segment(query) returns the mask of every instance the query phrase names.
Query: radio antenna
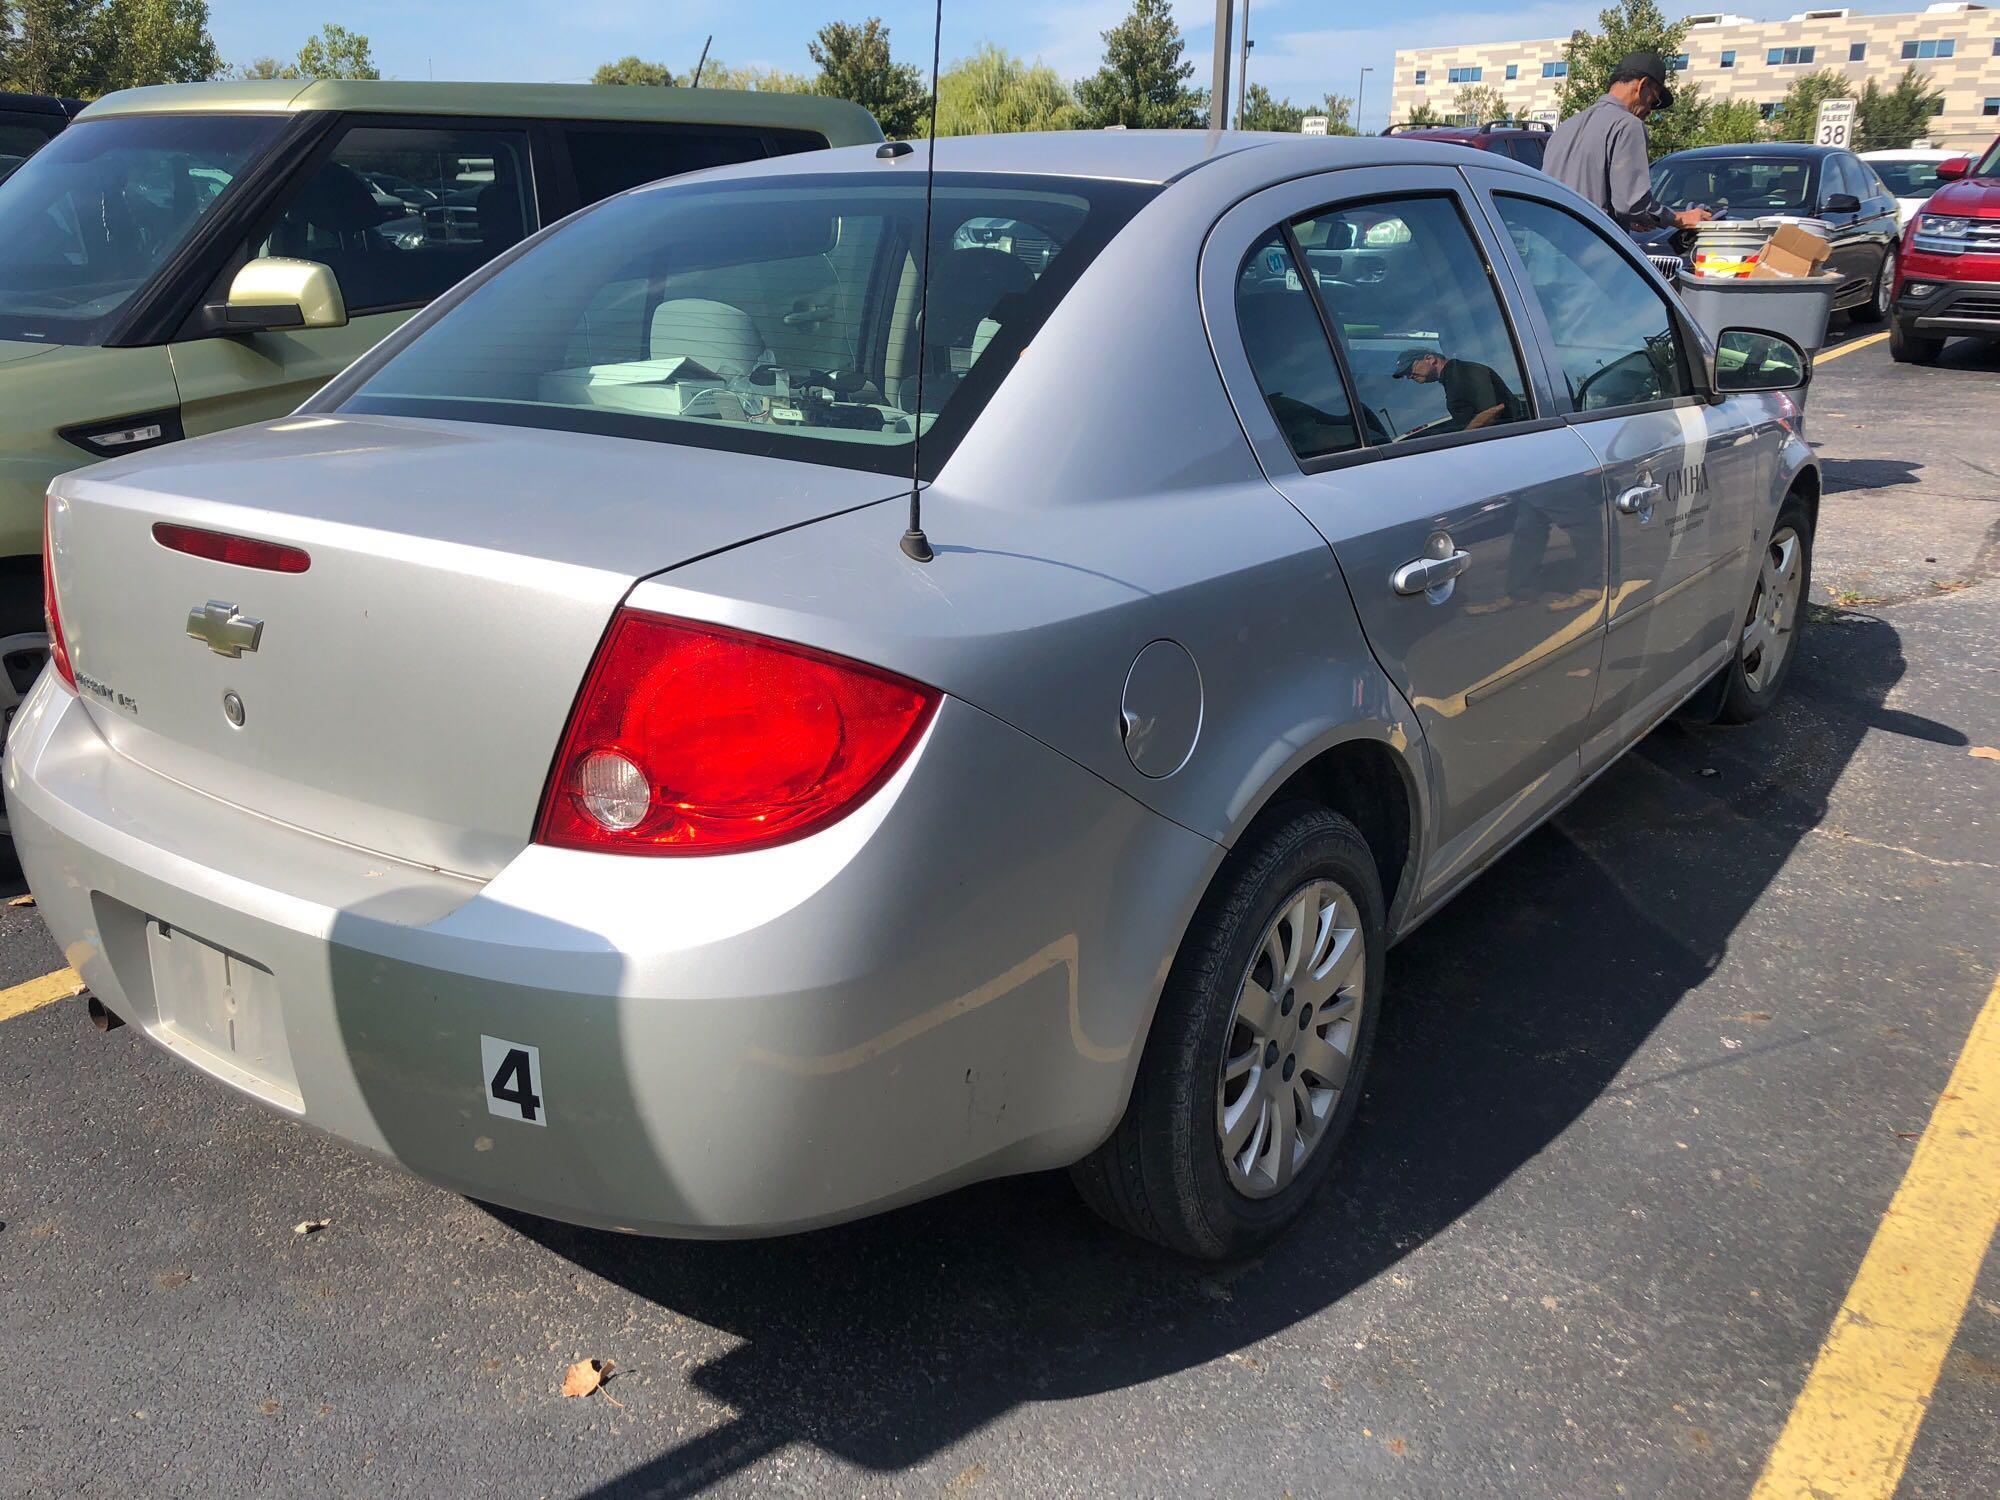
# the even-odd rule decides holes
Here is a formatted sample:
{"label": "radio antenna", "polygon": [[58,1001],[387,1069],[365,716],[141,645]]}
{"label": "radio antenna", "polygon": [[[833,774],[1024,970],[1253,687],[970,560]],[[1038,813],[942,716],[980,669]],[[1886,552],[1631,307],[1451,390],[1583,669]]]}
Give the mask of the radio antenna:
{"label": "radio antenna", "polygon": [[933,61],[929,138],[927,150],[919,308],[916,387],[908,526],[900,541],[901,550],[914,561],[926,564],[936,556],[921,524],[921,475],[920,456],[924,411],[925,341],[926,337],[934,187],[943,0],[935,0]]}

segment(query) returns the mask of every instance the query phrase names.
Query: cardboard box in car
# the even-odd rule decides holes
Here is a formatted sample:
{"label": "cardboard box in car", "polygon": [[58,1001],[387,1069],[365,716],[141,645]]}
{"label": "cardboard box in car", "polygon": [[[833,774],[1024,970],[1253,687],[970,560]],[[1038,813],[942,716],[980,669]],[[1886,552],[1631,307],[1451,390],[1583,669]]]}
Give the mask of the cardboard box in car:
{"label": "cardboard box in car", "polygon": [[1752,279],[1801,278],[1814,276],[1830,254],[1830,245],[1825,238],[1796,224],[1785,224],[1776,229],[1765,244],[1749,274]]}

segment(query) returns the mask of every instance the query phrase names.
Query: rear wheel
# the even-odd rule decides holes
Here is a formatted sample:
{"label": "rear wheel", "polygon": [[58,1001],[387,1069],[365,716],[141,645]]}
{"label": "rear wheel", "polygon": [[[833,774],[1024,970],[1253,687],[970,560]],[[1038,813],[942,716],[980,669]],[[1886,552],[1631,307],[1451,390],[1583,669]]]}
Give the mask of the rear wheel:
{"label": "rear wheel", "polygon": [[1939,337],[1923,336],[1907,328],[1903,321],[1892,322],[1890,333],[1890,351],[1895,362],[1925,365],[1934,364],[1941,355],[1945,340]]}
{"label": "rear wheel", "polygon": [[1189,1255],[1218,1259],[1252,1252],[1275,1236],[1299,1214],[1325,1177],[1354,1116],[1373,1039],[1386,947],[1384,904],[1373,856],[1352,823],[1321,806],[1297,803],[1266,815],[1226,862],[1196,914],[1166,984],[1125,1116],[1108,1141],[1072,1171],[1086,1202],[1115,1225]]}
{"label": "rear wheel", "polygon": [[1876,325],[1889,316],[1894,293],[1897,265],[1897,252],[1892,246],[1886,253],[1868,301],[1852,309],[1849,316],[1853,322]]}
{"label": "rear wheel", "polygon": [[[33,578],[10,578],[0,581],[0,736],[11,729],[12,720],[48,659],[49,648],[38,574]],[[0,807],[0,838],[9,833],[4,807]]]}
{"label": "rear wheel", "polygon": [[1805,617],[1811,572],[1811,527],[1804,504],[1794,495],[1783,505],[1764,551],[1735,655],[1725,671],[1726,685],[1715,721],[1728,724],[1748,724],[1775,705],[1794,661]]}

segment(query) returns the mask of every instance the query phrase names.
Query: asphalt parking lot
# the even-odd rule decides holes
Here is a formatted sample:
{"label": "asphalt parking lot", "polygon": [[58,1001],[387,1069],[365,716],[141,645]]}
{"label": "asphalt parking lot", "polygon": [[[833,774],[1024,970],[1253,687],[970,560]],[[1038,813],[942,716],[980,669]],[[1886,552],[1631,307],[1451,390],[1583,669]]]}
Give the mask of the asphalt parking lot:
{"label": "asphalt parking lot", "polygon": [[[1375,1073],[1337,1183],[1303,1224],[1260,1260],[1215,1271],[1182,1263],[1099,1226],[1057,1177],[989,1184],[870,1222],[783,1241],[728,1245],[632,1241],[484,1209],[277,1120],[123,1031],[98,1035],[82,1002],[16,988],[64,965],[30,905],[0,910],[0,1493],[684,1495],[706,1490],[942,1495],[1748,1495],[1788,1429],[1788,1461],[1916,1431],[1897,1494],[1914,1498],[2000,1495],[2000,1259],[1990,1239],[1998,1152],[1967,1152],[1956,1103],[2000,1089],[2000,1060],[1966,1048],[2000,973],[2000,761],[1972,753],[2000,742],[2000,351],[1954,344],[1939,369],[1900,367],[1865,333],[1824,356],[1807,420],[1826,474],[1811,626],[1782,711],[1744,731],[1661,730],[1392,956]],[[1955,1331],[1937,1276],[1870,1249],[1901,1224],[1925,1255],[1987,1246]],[[564,1368],[585,1357],[614,1362],[600,1393],[564,1399]],[[1821,1354],[1834,1328],[1887,1339],[1856,1368]],[[1914,1411],[1896,1393],[1925,1358],[1938,1373]]]}

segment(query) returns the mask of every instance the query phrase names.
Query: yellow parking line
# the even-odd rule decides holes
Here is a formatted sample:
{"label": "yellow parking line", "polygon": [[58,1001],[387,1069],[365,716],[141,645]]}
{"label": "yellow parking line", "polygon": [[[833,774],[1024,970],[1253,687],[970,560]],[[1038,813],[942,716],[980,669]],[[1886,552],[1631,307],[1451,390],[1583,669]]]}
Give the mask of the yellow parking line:
{"label": "yellow parking line", "polygon": [[1814,358],[1815,366],[1844,356],[1852,352],[1878,344],[1889,338],[1889,332],[1880,332],[1818,353]]}
{"label": "yellow parking line", "polygon": [[1754,1492],[1751,1500],[1886,1500],[1893,1497],[2000,1217],[2000,979],[1996,979],[1908,1166]]}
{"label": "yellow parking line", "polygon": [[77,995],[87,987],[74,969],[65,968],[12,987],[0,992],[0,1021],[4,1021],[54,1002]]}

